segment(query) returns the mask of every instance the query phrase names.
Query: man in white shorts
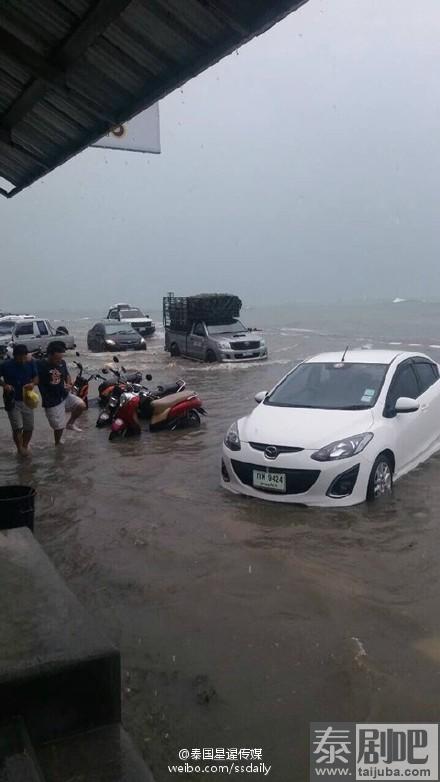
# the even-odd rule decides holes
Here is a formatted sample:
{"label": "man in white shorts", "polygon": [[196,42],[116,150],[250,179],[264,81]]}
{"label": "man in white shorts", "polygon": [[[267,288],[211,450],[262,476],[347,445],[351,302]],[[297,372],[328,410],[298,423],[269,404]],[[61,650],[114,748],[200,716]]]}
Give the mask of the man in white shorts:
{"label": "man in white shorts", "polygon": [[[43,406],[50,425],[54,432],[55,446],[60,444],[64,428],[80,432],[82,430],[77,426],[76,421],[86,408],[85,403],[70,391],[72,384],[64,357],[65,350],[63,342],[53,341],[47,349],[47,359],[38,362],[39,387]],[[71,414],[66,426],[66,413]]]}
{"label": "man in white shorts", "polygon": [[36,362],[28,356],[27,348],[23,345],[19,344],[13,346],[13,358],[4,361],[0,366],[0,384],[4,389],[5,410],[7,411],[11,426],[14,440],[18,453],[22,456],[29,456],[29,444],[31,440],[34,426],[34,411],[27,406],[23,400],[23,391],[32,390],[38,382]]}

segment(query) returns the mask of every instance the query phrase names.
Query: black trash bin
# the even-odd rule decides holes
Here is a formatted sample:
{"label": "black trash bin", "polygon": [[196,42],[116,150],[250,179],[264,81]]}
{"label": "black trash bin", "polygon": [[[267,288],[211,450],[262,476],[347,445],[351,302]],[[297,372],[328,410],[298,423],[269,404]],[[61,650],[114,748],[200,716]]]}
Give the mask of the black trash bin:
{"label": "black trash bin", "polygon": [[32,531],[34,527],[34,508],[35,490],[31,487],[20,485],[10,485],[8,486],[0,486],[0,529],[9,529],[26,526]]}

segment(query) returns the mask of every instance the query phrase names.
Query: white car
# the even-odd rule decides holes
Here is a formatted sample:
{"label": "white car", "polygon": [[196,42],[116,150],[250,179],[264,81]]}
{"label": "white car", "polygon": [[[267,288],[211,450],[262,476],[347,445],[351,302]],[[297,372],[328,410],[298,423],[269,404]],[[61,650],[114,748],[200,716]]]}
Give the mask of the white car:
{"label": "white car", "polygon": [[223,442],[222,486],[233,492],[273,501],[325,507],[353,505],[391,492],[394,482],[440,449],[440,388],[438,364],[425,355],[384,350],[354,350],[344,353],[324,353],[302,362],[284,377],[269,393],[261,392],[255,397],[258,405],[251,414],[232,424]]}
{"label": "white car", "polygon": [[8,354],[8,349],[11,345],[13,340],[13,332],[18,323],[23,321],[35,319],[36,316],[32,315],[26,315],[10,314],[8,315],[4,315],[0,317],[0,359]]}
{"label": "white car", "polygon": [[155,331],[155,324],[149,316],[144,314],[139,308],[131,306],[130,304],[119,303],[113,306],[108,313],[106,319],[117,320],[123,323],[130,325],[143,336],[152,335]]}

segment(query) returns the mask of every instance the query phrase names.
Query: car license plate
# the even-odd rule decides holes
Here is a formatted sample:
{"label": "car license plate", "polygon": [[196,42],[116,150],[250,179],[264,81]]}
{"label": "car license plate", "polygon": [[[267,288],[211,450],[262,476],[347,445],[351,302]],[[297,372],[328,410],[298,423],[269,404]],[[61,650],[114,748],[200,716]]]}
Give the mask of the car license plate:
{"label": "car license plate", "polygon": [[253,486],[256,488],[268,489],[274,491],[282,493],[286,492],[286,473],[278,473],[255,470],[253,472]]}

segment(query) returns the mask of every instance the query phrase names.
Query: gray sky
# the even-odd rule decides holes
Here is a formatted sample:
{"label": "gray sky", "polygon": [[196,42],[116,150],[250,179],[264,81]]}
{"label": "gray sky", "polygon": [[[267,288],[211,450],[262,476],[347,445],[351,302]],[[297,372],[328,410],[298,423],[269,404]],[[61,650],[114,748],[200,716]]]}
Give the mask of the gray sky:
{"label": "gray sky", "polygon": [[0,200],[2,259],[0,306],[30,309],[103,309],[117,299],[157,308],[166,290],[182,293],[228,289],[253,304],[364,297],[425,296],[440,298],[439,238],[440,126],[438,75],[440,48],[440,9],[438,0],[309,0],[308,4],[271,30],[161,102],[161,156],[90,149],[11,201]]}

